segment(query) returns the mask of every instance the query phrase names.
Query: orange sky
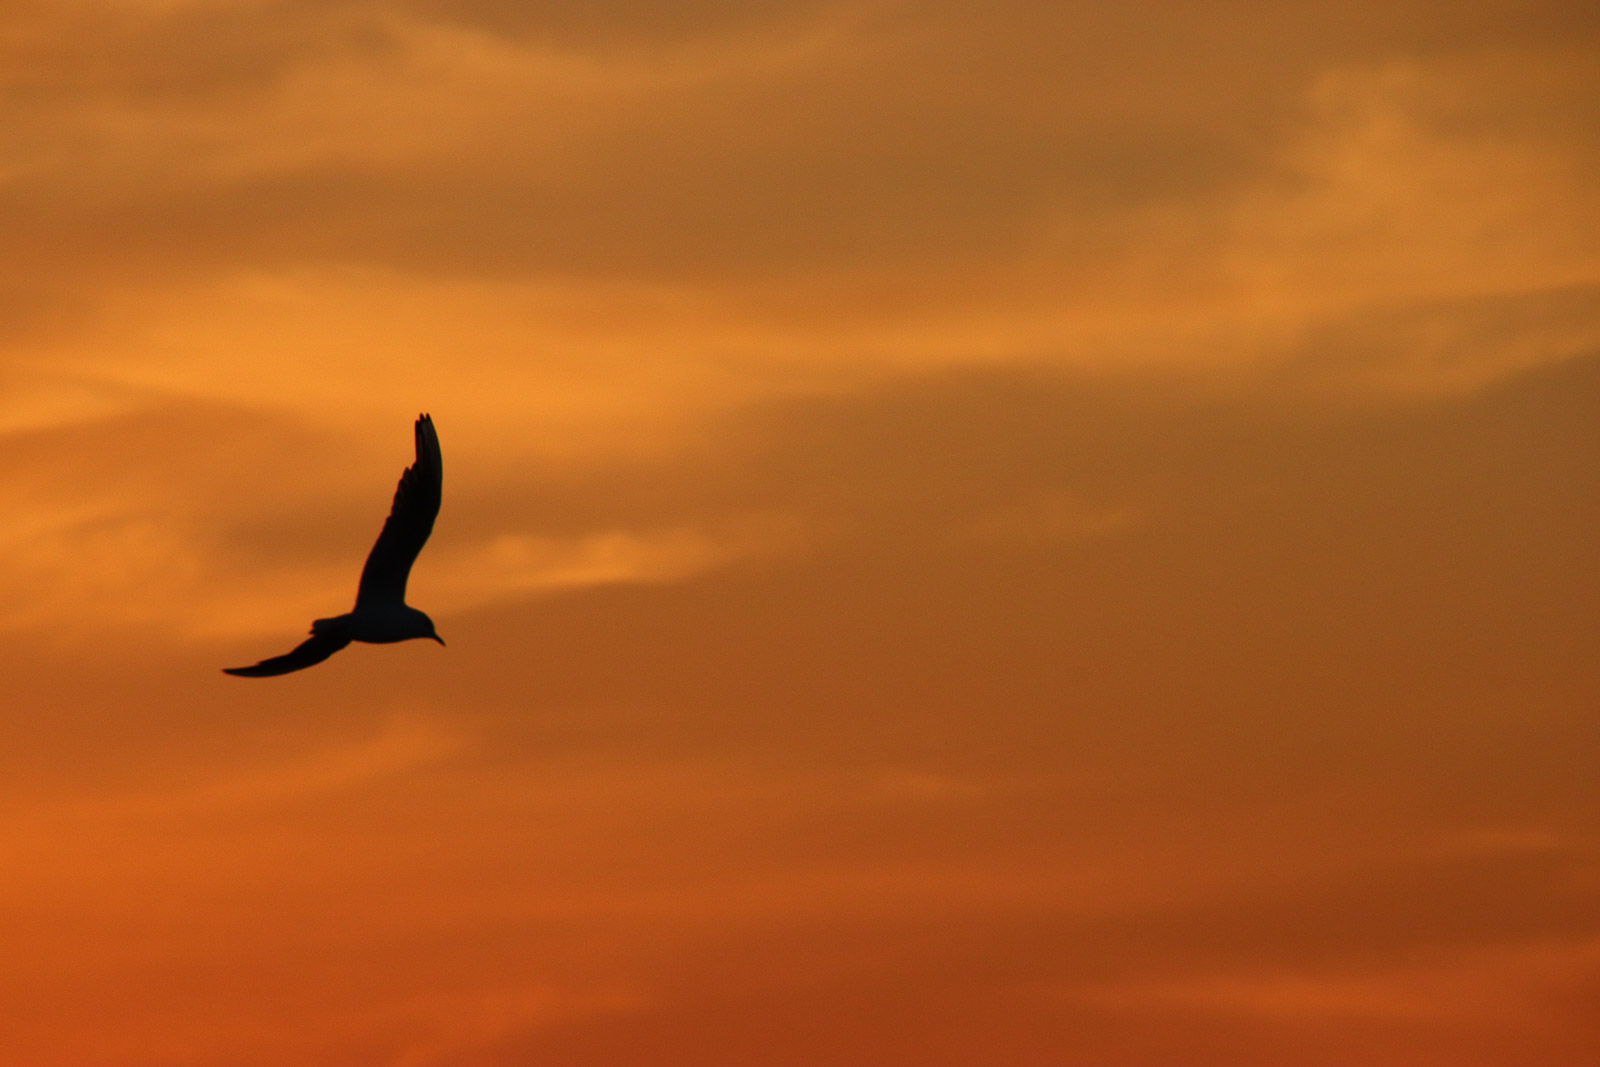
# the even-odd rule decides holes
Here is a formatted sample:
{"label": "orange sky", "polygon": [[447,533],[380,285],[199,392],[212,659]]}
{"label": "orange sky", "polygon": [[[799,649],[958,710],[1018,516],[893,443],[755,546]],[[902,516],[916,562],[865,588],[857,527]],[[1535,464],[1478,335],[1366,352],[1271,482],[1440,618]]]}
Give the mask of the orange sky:
{"label": "orange sky", "polygon": [[[0,35],[0,1061],[30,1065],[560,1067],[1591,1067],[1600,1057],[1600,20],[1592,4],[1515,0],[1077,4],[1028,0],[5,0]],[[355,646],[305,674],[254,682],[217,671],[289,649],[311,618],[344,610],[424,410],[436,416],[447,465],[444,511],[410,588],[450,645]]]}

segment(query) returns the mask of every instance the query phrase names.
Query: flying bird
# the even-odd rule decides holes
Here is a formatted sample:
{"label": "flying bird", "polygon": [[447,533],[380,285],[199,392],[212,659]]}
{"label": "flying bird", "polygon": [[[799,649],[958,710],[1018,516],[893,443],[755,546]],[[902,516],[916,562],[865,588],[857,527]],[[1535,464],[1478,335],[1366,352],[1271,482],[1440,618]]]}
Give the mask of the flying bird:
{"label": "flying bird", "polygon": [[421,414],[415,424],[415,461],[401,475],[390,513],[364,565],[353,610],[342,615],[314,620],[310,637],[292,651],[248,667],[223,669],[228,674],[246,677],[266,677],[290,673],[322,662],[352,642],[389,643],[426,637],[444,644],[428,615],[405,604],[406,583],[413,564],[430,535],[441,504],[442,482],[442,453],[430,415]]}

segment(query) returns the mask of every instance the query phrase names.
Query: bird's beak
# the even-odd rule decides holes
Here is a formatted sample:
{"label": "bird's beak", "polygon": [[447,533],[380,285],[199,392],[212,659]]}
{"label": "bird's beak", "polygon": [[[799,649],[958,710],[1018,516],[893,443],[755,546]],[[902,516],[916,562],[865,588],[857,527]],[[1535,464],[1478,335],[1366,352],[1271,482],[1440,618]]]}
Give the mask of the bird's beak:
{"label": "bird's beak", "polygon": [[433,634],[428,636],[430,636],[442,646],[446,644],[443,639],[436,634]]}

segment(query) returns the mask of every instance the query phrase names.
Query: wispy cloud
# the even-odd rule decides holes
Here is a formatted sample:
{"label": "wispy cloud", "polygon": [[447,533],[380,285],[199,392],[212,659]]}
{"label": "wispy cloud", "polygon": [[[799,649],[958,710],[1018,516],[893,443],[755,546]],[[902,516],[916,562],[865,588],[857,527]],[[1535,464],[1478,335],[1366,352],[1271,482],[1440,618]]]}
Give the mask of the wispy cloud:
{"label": "wispy cloud", "polygon": [[[0,1059],[26,1064],[531,1063],[806,1063],[1409,1064],[1595,1061],[1596,443],[1600,414],[1600,75],[1596,13],[1564,0],[1361,0],[1335,5],[830,0],[513,2],[509,0],[14,0],[0,22],[0,807],[7,863]],[[451,645],[356,649],[315,670],[257,686],[218,674],[348,604],[424,410],[444,439],[445,507],[409,588]]]}

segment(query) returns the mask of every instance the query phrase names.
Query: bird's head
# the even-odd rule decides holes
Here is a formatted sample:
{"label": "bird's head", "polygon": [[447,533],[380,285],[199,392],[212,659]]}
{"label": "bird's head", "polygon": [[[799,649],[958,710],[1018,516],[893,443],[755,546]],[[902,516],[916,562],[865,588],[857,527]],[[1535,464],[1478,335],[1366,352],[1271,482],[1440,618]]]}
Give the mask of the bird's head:
{"label": "bird's head", "polygon": [[413,637],[426,638],[436,641],[441,645],[445,645],[444,641],[437,633],[433,620],[426,614],[415,609],[411,609],[414,629]]}

